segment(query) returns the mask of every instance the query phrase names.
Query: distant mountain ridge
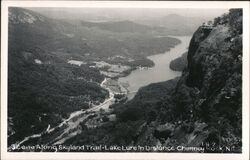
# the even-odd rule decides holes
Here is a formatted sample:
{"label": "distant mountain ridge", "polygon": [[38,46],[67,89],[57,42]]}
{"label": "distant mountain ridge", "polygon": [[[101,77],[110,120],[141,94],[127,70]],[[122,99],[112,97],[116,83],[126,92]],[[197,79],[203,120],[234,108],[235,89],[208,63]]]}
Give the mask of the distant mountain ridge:
{"label": "distant mountain ridge", "polygon": [[108,30],[114,32],[144,32],[152,30],[152,27],[146,26],[147,25],[138,24],[134,22],[126,20],[127,21],[119,21],[99,22],[95,22],[81,21],[81,23],[83,26],[90,27],[97,27],[101,29]]}
{"label": "distant mountain ridge", "polygon": [[197,28],[198,27],[204,22],[208,20],[207,18],[193,17],[189,17],[183,16],[176,14],[169,14],[168,16],[152,19],[153,20],[148,20],[140,21],[141,24],[143,24],[151,26],[164,27],[167,33],[168,33],[171,35],[192,35]]}
{"label": "distant mountain ridge", "polygon": [[9,13],[8,17],[9,19],[9,23],[16,24],[28,23],[30,24],[34,23],[38,21],[44,22],[45,21],[45,17],[39,14],[29,10],[21,10],[14,8],[10,7],[12,8],[9,8]]}
{"label": "distant mountain ridge", "polygon": [[[198,17],[199,15],[196,17],[192,15],[188,16],[179,14],[169,14],[171,13],[162,14],[159,16],[153,15],[155,16],[146,16],[150,13],[147,13],[144,17],[141,15],[138,17],[125,17],[126,13],[122,13],[115,15],[118,11],[111,13],[111,12],[103,14],[101,11],[96,13],[96,14],[84,12],[79,14],[77,12],[71,13],[66,12],[64,15],[62,9],[58,12],[52,9],[42,10],[36,9],[32,9],[33,11],[37,11],[41,14],[50,17],[50,16],[57,20],[74,21],[74,22],[78,21],[82,21],[86,24],[90,25],[93,27],[95,26],[107,30],[112,31],[127,32],[127,27],[131,27],[132,32],[138,31],[137,27],[141,27],[140,32],[144,32],[142,31],[148,32],[152,28],[163,31],[165,31],[166,34],[179,36],[186,35],[192,35],[196,29],[198,27],[204,22],[210,20],[211,17]],[[120,26],[120,29],[116,27],[111,27],[109,30],[109,23],[113,23],[115,25]],[[94,23],[97,21],[101,22],[100,24]],[[119,15],[121,15],[120,19]],[[124,26],[120,25],[123,24]],[[145,26],[138,26],[143,25]]]}

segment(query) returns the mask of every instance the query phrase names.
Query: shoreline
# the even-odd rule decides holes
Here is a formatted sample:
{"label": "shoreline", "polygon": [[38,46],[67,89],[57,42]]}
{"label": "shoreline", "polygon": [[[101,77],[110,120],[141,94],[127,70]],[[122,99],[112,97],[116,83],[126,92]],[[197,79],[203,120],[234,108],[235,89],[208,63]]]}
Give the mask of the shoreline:
{"label": "shoreline", "polygon": [[[169,50],[165,51],[166,52],[150,55],[146,57],[148,59],[154,63],[154,66],[149,68],[136,69],[134,70],[128,75],[126,77],[122,76],[118,78],[117,78],[119,82],[127,82],[133,84],[127,89],[130,91],[131,95],[129,95],[130,99],[134,97],[136,93],[133,92],[138,92],[139,88],[149,85],[150,83],[154,83],[161,82],[168,80],[173,79],[177,76],[180,76],[181,72],[182,71],[175,71],[170,68],[170,62],[176,58],[177,57],[178,58],[182,55],[178,56],[187,50],[186,47],[187,44],[190,38],[189,36],[172,36],[170,37],[175,38],[179,40],[180,42]],[[152,70],[153,71],[148,71],[148,70]],[[149,77],[149,80],[145,80],[148,79]],[[163,70],[164,67],[164,72]]]}

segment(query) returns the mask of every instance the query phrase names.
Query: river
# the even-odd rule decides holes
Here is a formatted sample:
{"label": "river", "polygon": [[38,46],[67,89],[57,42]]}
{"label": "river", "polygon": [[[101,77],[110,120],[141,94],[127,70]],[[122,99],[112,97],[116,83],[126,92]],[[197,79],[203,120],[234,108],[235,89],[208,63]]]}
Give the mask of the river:
{"label": "river", "polygon": [[147,69],[138,69],[131,72],[131,74],[125,77],[122,77],[118,79],[119,82],[128,84],[127,88],[129,93],[128,96],[129,99],[132,99],[140,87],[142,87],[151,84],[149,83],[154,83],[169,80],[181,75],[181,72],[171,70],[169,66],[170,62],[174,59],[178,58],[179,57],[185,52],[186,52],[189,45],[190,39],[191,41],[191,36],[170,36],[172,37],[181,40],[181,43],[177,45],[173,48],[166,52],[162,54],[160,54],[149,56],[147,58],[153,61],[155,65],[151,68]]}

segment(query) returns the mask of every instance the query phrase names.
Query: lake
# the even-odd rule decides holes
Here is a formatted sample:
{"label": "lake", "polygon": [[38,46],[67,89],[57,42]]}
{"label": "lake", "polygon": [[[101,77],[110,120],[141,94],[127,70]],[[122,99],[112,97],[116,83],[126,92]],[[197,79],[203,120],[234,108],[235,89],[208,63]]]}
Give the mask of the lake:
{"label": "lake", "polygon": [[172,48],[168,51],[164,53],[155,55],[149,56],[147,58],[153,61],[155,65],[152,68],[148,69],[137,69],[131,72],[128,76],[119,78],[118,80],[119,82],[128,84],[127,88],[129,92],[128,98],[131,99],[135,95],[139,88],[150,84],[151,83],[161,82],[164,81],[169,80],[181,75],[181,72],[171,70],[169,66],[170,62],[174,59],[178,58],[179,57],[185,52],[186,52],[190,42],[191,38],[191,36],[170,36],[181,40],[181,43]]}
{"label": "lake", "polygon": [[[186,51],[190,41],[191,37],[174,37],[181,40],[181,43],[170,50],[162,54],[153,55],[148,57],[150,59],[155,63],[154,67],[150,69],[138,69],[131,72],[128,76],[117,79],[120,82],[129,84],[128,88],[127,88],[130,93],[127,95],[129,99],[132,99],[140,87],[146,86],[151,83],[154,83],[169,80],[181,75],[181,72],[172,71],[169,67],[170,62],[174,59],[181,56]],[[80,133],[81,133],[81,128],[77,127],[84,121],[88,122],[87,121],[88,117],[98,113],[101,108],[108,112],[108,107],[114,103],[114,95],[109,88],[105,89],[109,90],[110,96],[109,98],[99,105],[93,107],[86,110],[81,110],[71,113],[70,117],[57,125],[56,127],[50,128],[50,124],[48,124],[48,127],[44,133],[44,131],[38,134],[34,134],[30,136],[25,137],[22,141],[19,142],[15,145],[19,146],[28,141],[39,138],[42,139],[44,135],[46,139],[46,134],[54,135],[56,136],[54,144],[60,144]],[[106,78],[101,84],[102,87],[105,87]],[[80,61],[77,61],[77,65],[80,64]],[[76,64],[76,61],[71,61]]]}

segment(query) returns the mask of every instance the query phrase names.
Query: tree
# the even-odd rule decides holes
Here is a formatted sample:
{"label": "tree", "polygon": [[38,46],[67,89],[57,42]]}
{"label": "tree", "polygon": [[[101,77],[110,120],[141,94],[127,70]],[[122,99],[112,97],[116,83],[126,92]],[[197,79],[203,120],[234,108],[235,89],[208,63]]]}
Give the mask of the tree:
{"label": "tree", "polygon": [[229,22],[230,28],[231,28],[233,32],[240,34],[242,34],[242,13],[243,15],[242,9],[230,9],[229,12]]}

